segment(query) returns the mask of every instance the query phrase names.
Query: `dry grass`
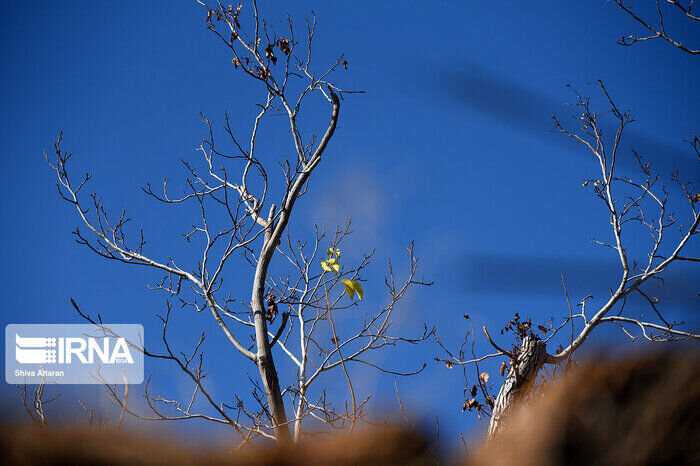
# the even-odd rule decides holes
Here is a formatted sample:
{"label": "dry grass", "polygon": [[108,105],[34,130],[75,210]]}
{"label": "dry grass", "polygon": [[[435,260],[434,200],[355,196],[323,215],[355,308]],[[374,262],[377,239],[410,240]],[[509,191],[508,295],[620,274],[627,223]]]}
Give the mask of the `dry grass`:
{"label": "dry grass", "polygon": [[338,439],[306,443],[302,445],[279,448],[270,447],[244,451],[234,456],[224,451],[184,449],[173,443],[148,437],[128,435],[118,433],[71,429],[60,430],[30,426],[6,427],[0,430],[0,458],[4,464],[21,465],[185,465],[201,464],[214,465],[322,465],[344,466],[349,465],[418,465],[434,464],[427,453],[422,439],[404,431],[386,429],[380,431],[359,433],[351,439]]}
{"label": "dry grass", "polygon": [[507,430],[479,451],[470,465],[537,465],[546,466],[594,464],[599,465],[700,464],[700,359],[695,352],[691,355],[671,354],[658,354],[622,360],[607,364],[586,364],[559,381],[530,409],[521,411],[512,421]]}
{"label": "dry grass", "polygon": [[[477,451],[467,464],[471,466],[499,465],[546,466],[595,464],[599,465],[700,464],[700,359],[697,355],[657,354],[602,364],[585,364],[552,386],[547,393],[531,406],[515,415],[504,433]],[[3,464],[24,465],[176,465],[199,464],[256,465],[416,465],[433,464],[423,439],[405,431],[390,429],[354,434],[353,438],[313,442],[281,448],[267,447],[244,451],[234,456],[224,451],[186,449],[173,443],[148,436],[72,429],[54,429],[29,426],[0,427],[0,458]]]}

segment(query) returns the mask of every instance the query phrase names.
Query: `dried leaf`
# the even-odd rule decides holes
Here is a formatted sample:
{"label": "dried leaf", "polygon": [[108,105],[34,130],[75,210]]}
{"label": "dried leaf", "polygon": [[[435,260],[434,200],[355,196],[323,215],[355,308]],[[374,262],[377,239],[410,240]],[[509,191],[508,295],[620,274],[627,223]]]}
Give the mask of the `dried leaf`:
{"label": "dried leaf", "polygon": [[505,372],[507,369],[507,363],[504,361],[503,361],[500,367],[500,375],[503,376],[504,376]]}
{"label": "dried leaf", "polygon": [[453,367],[453,363],[451,361],[447,360],[446,359],[445,364],[448,369],[452,369]]}
{"label": "dried leaf", "polygon": [[480,405],[478,401],[475,401],[477,400],[473,398],[471,399],[466,401],[463,406],[464,407],[470,411],[474,408],[478,408]]}
{"label": "dried leaf", "polygon": [[549,329],[545,327],[542,325],[538,325],[538,329],[544,334],[542,335],[546,335],[549,330]]}
{"label": "dried leaf", "polygon": [[477,386],[475,385],[473,385],[470,392],[472,397],[475,397],[477,394]]}
{"label": "dried leaf", "polygon": [[286,39],[283,37],[279,39],[278,45],[280,49],[285,55],[289,55],[291,52],[290,42]]}
{"label": "dried leaf", "polygon": [[276,64],[277,60],[277,58],[274,54],[273,44],[268,44],[265,49],[265,57],[269,59],[274,63],[272,64]]}
{"label": "dried leaf", "polygon": [[273,322],[278,314],[278,309],[277,305],[275,301],[276,296],[272,291],[268,291],[265,297],[266,298],[267,312],[266,318],[269,322]]}
{"label": "dried leaf", "polygon": [[489,379],[489,374],[486,372],[484,372],[480,374],[479,379],[480,379],[482,383],[486,384],[487,383]]}

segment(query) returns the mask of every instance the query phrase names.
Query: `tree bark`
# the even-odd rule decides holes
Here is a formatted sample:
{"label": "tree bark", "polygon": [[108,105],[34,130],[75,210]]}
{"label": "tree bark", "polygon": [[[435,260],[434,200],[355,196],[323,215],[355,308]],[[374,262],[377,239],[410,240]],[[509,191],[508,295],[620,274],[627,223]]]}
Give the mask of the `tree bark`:
{"label": "tree bark", "polygon": [[[251,301],[251,307],[253,312],[256,336],[257,352],[256,363],[259,369],[269,408],[276,439],[279,444],[291,443],[291,437],[274,361],[272,355],[272,350],[268,335],[264,295],[268,267],[284,230],[287,226],[292,210],[302,188],[307,181],[314,168],[319,164],[323,153],[335,130],[339,114],[340,100],[331,87],[327,86],[332,104],[332,109],[330,122],[326,132],[294,183],[288,191],[281,206],[279,214],[275,223],[276,204],[272,204],[269,212],[263,244],[256,268]],[[292,132],[296,131],[293,114],[289,113],[292,124]]]}
{"label": "tree bark", "polygon": [[272,236],[275,225],[273,221],[276,209],[276,205],[272,204],[268,218],[269,224],[265,233],[262,251],[256,269],[251,304],[254,320],[256,336],[257,353],[255,362],[259,370],[269,409],[276,440],[280,444],[287,444],[291,442],[291,438],[284,405],[279,384],[279,380],[272,355],[272,350],[268,336],[267,320],[264,297],[267,269],[275,247]]}
{"label": "tree bark", "polygon": [[488,431],[488,438],[490,439],[503,429],[514,404],[528,387],[529,383],[533,381],[545,361],[546,355],[546,343],[532,336],[526,336],[521,345],[517,358],[513,363],[495,401]]}

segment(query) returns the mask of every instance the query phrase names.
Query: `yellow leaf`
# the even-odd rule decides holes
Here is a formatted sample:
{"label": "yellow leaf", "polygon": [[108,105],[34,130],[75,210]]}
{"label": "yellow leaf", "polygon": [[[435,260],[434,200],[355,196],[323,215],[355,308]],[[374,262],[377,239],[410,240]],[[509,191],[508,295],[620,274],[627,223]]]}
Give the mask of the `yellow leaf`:
{"label": "yellow leaf", "polygon": [[322,267],[324,270],[329,272],[332,271],[331,267],[325,262],[327,261],[322,261],[321,263]]}
{"label": "yellow leaf", "polygon": [[348,295],[351,299],[354,297],[355,291],[351,280],[347,279],[344,279],[340,281],[344,284],[345,290]]}
{"label": "yellow leaf", "polygon": [[340,267],[338,261],[334,258],[330,258],[325,261],[326,265],[332,270],[327,270],[329,271],[333,271],[337,274],[339,271]]}
{"label": "yellow leaf", "polygon": [[353,287],[356,292],[357,292],[358,298],[360,300],[362,300],[364,292],[363,293],[363,289],[359,282],[355,281],[353,281]]}
{"label": "yellow leaf", "polygon": [[344,279],[340,281],[344,284],[347,293],[352,299],[357,292],[358,300],[360,300],[363,298],[363,290],[361,285],[356,281],[348,279]]}

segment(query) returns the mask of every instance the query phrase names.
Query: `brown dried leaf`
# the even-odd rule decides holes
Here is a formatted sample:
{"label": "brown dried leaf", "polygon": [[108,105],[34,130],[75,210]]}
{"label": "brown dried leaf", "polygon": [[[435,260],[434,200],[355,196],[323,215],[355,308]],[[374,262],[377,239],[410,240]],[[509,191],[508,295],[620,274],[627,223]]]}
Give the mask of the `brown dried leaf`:
{"label": "brown dried leaf", "polygon": [[500,367],[500,375],[503,376],[504,376],[505,372],[507,369],[507,363],[504,361],[503,361]]}
{"label": "brown dried leaf", "polygon": [[484,372],[480,374],[479,379],[480,379],[482,383],[486,384],[487,383],[489,379],[489,374],[486,372]]}
{"label": "brown dried leaf", "polygon": [[283,37],[279,39],[278,44],[280,49],[285,55],[289,55],[291,52],[290,41]]}

